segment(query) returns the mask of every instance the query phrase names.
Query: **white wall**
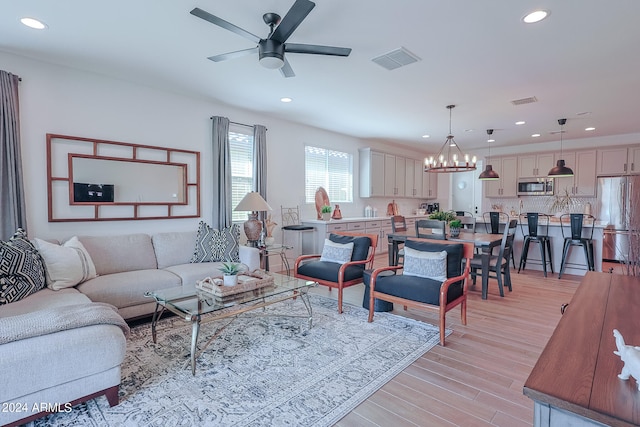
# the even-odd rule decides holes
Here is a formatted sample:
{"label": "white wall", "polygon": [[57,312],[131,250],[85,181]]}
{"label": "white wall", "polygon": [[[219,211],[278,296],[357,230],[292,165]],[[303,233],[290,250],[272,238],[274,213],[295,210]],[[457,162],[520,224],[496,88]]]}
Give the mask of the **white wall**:
{"label": "white wall", "polygon": [[[47,218],[46,164],[45,135],[51,133],[201,151],[201,214],[203,220],[210,222],[213,202],[209,195],[212,189],[211,148],[211,115],[227,116],[233,121],[250,124],[258,123],[267,126],[268,186],[267,200],[274,209],[273,220],[279,222],[280,206],[301,205],[303,219],[315,217],[315,205],[304,203],[304,145],[309,144],[346,151],[354,155],[354,193],[357,199],[351,204],[341,204],[342,216],[362,216],[366,204],[377,207],[380,215],[386,213],[386,206],[390,199],[358,199],[358,148],[367,146],[421,159],[425,154],[375,141],[366,141],[309,127],[230,107],[221,103],[142,86],[96,74],[50,64],[0,51],[0,68],[22,77],[19,93],[20,100],[21,136],[27,210],[28,231],[30,236],[64,239],[76,234],[90,234],[94,235],[139,232],[153,233],[163,231],[196,229],[198,219],[48,223]],[[398,199],[398,204],[402,213],[409,213],[418,207],[419,201]],[[279,241],[280,235],[277,227],[274,237]]]}

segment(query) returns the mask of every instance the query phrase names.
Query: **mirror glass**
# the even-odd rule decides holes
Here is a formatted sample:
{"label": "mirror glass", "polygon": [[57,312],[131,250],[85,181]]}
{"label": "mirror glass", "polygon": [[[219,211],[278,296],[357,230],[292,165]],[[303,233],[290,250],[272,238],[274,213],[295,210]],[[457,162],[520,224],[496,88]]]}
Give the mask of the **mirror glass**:
{"label": "mirror glass", "polygon": [[182,204],[186,203],[186,165],[175,163],[163,163],[129,159],[120,160],[78,155],[72,155],[72,167],[70,173],[70,178],[73,185],[73,203],[171,203]]}

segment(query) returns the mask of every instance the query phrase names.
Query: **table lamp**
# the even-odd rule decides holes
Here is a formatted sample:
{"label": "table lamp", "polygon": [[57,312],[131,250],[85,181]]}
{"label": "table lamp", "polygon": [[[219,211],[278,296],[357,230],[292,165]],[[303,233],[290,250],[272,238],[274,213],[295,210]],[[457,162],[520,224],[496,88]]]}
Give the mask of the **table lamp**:
{"label": "table lamp", "polygon": [[244,222],[244,230],[249,246],[257,246],[263,229],[263,224],[258,218],[258,212],[263,211],[271,211],[272,209],[264,199],[258,192],[248,192],[236,207],[234,211],[251,211],[248,215],[248,220]]}

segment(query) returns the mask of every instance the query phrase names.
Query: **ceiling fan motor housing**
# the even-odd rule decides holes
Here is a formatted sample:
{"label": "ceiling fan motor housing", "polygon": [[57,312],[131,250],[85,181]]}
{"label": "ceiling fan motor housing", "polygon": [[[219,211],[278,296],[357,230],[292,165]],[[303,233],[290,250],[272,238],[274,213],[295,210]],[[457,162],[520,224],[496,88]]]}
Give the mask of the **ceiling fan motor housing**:
{"label": "ceiling fan motor housing", "polygon": [[264,67],[272,69],[277,69],[282,67],[284,63],[284,44],[272,39],[262,39],[259,43],[259,61]]}

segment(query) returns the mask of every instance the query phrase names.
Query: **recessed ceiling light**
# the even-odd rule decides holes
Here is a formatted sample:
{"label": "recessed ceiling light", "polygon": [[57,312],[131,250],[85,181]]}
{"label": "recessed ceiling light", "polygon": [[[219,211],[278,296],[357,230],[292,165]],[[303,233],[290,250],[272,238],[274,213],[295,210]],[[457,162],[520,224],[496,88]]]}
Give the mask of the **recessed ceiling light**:
{"label": "recessed ceiling light", "polygon": [[472,132],[475,130],[473,129],[465,129],[465,132]]}
{"label": "recessed ceiling light", "polygon": [[284,97],[280,99],[281,102],[286,103],[292,102],[292,98],[286,97]]}
{"label": "recessed ceiling light", "polygon": [[524,16],[522,19],[525,23],[535,23],[540,21],[544,19],[550,15],[550,12],[546,10],[537,10],[532,12],[531,12]]}
{"label": "recessed ceiling light", "polygon": [[488,139],[487,142],[492,143],[490,142],[495,142],[495,139]]}
{"label": "recessed ceiling light", "polygon": [[589,127],[585,128],[585,131],[593,131],[597,128],[593,127]]}
{"label": "recessed ceiling light", "polygon": [[430,135],[426,134],[425,134],[421,136],[423,137],[421,138],[426,138],[424,139],[429,138],[430,138]]}
{"label": "recessed ceiling light", "polygon": [[522,125],[526,123],[525,121],[519,121],[515,122],[515,125]]}
{"label": "recessed ceiling light", "polygon": [[47,25],[37,19],[25,17],[20,20],[23,24],[31,28],[41,30],[47,28]]}
{"label": "recessed ceiling light", "polygon": [[584,112],[580,112],[576,113],[577,116],[588,115],[592,113],[589,111],[582,111]]}
{"label": "recessed ceiling light", "polygon": [[537,133],[536,134],[532,134],[531,137],[536,138],[541,136],[541,134]]}

